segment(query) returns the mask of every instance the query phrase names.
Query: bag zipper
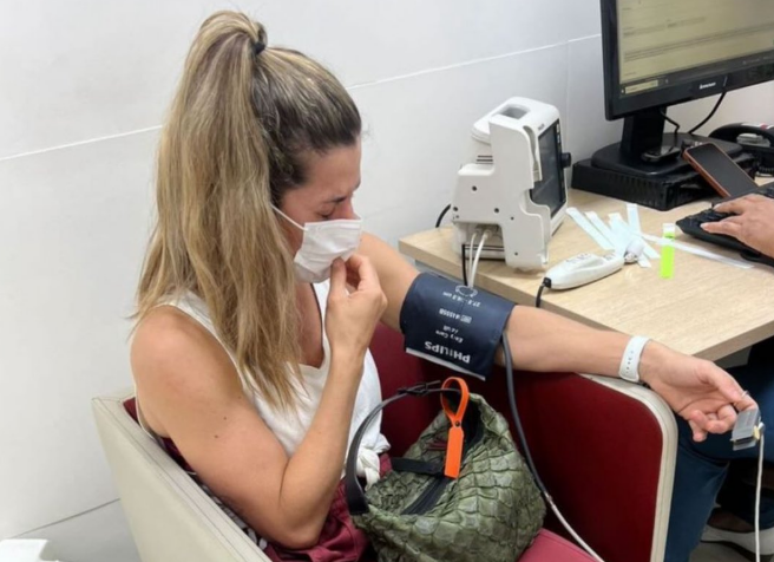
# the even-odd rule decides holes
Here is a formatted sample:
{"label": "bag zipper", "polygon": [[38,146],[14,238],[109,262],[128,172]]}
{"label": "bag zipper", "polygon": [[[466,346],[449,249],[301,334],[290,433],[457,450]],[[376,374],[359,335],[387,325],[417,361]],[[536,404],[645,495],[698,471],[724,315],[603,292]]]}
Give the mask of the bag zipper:
{"label": "bag zipper", "polygon": [[432,508],[437,502],[446,486],[452,479],[445,476],[441,476],[434,479],[434,480],[411,505],[402,512],[402,515],[412,515],[424,513]]}
{"label": "bag zipper", "polygon": [[[405,515],[416,515],[424,513],[433,508],[439,499],[447,485],[454,480],[445,476],[441,476],[435,478],[425,489],[415,501],[400,514]],[[465,460],[470,449],[482,439],[484,431],[483,432],[483,422],[479,424],[479,429],[470,441],[464,452],[463,461]]]}

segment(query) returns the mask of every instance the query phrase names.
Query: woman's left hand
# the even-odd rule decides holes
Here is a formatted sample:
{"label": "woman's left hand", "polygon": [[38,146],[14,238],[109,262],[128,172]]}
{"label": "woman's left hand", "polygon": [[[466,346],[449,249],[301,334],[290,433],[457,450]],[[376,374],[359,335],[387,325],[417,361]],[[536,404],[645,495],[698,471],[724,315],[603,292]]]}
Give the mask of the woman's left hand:
{"label": "woman's left hand", "polygon": [[732,429],[736,421],[736,412],[758,407],[756,403],[739,385],[731,375],[711,362],[678,353],[656,342],[651,341],[646,345],[640,364],[641,379],[663,398],[674,411],[688,422],[692,429],[694,441],[703,441],[709,433],[724,433]]}

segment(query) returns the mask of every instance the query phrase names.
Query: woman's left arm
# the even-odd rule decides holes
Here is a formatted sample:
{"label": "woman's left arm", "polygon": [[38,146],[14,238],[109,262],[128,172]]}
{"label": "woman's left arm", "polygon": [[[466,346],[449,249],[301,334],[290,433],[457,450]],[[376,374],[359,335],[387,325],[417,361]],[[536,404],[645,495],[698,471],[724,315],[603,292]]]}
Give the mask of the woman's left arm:
{"label": "woman's left arm", "polygon": [[414,279],[418,276],[419,272],[400,255],[396,250],[380,239],[370,234],[364,234],[361,243],[359,252],[367,256],[376,270],[384,293],[388,302],[387,307],[382,316],[382,321],[395,330],[400,331],[399,320],[400,312],[407,293]]}
{"label": "woman's left arm", "polygon": [[[594,329],[545,310],[524,306],[514,308],[507,325],[509,340],[511,346],[514,368],[537,372],[573,372],[592,373],[609,376],[617,376],[620,362],[629,339],[625,334]],[[419,272],[394,249],[383,241],[371,235],[364,235],[360,251],[369,257],[379,276],[380,283],[389,303],[381,320],[396,330],[400,330],[399,323],[400,312],[408,290]],[[666,348],[652,342],[646,346],[642,359],[642,374],[646,379],[651,365],[663,362],[665,358],[660,357]],[[496,360],[502,365],[504,356],[501,349]]]}
{"label": "woman's left arm", "polygon": [[[630,337],[621,333],[595,329],[547,311],[526,306],[514,307],[506,327],[515,369],[539,372],[568,372],[589,373],[617,377],[621,360]],[[734,378],[711,362],[679,353],[655,341],[649,341],[643,350],[639,370],[642,380],[665,399],[672,409],[692,424],[695,439],[702,440],[707,432],[722,433],[730,429],[736,420],[735,408],[741,411],[755,406],[755,402],[743,392]],[[377,272],[388,303],[381,320],[394,329],[399,330],[400,311],[410,286],[419,273],[392,247],[372,235],[364,235],[359,252],[369,257]],[[500,350],[497,361],[502,364],[503,354]]]}

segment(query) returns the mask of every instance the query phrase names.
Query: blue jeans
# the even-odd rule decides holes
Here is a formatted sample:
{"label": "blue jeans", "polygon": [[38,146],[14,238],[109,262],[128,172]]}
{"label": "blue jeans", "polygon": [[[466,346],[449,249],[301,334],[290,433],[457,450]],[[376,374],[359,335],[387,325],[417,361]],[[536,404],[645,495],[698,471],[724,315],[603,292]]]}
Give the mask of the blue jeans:
{"label": "blue jeans", "polygon": [[[699,544],[703,529],[716,502],[724,509],[753,525],[755,510],[755,487],[744,483],[739,473],[752,466],[757,471],[758,446],[734,453],[730,441],[730,433],[722,435],[711,435],[702,443],[693,443],[691,431],[687,423],[678,417],[679,441],[673,494],[666,549],[665,562],[688,562],[690,553]],[[774,462],[774,367],[773,363],[741,367],[729,370],[758,403],[765,426],[764,461]],[[774,500],[763,496],[761,503],[761,529],[774,528]]]}

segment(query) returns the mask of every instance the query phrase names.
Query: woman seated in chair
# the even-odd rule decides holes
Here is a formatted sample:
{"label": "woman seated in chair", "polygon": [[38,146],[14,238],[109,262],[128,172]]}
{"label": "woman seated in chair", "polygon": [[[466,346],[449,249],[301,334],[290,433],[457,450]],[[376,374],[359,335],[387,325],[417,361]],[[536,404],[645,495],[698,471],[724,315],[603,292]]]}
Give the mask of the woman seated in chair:
{"label": "woman seated in chair", "polygon": [[[334,549],[326,559],[358,560],[366,544],[344,510],[339,484],[352,431],[381,399],[378,375],[367,350],[377,321],[397,328],[401,306],[417,271],[386,243],[361,232],[352,197],[360,186],[361,118],[347,91],[324,67],[297,51],[268,46],[264,27],[239,13],[214,14],[203,24],[189,52],[182,78],[161,137],[156,181],[158,221],[150,243],[139,288],[136,330],[131,352],[141,423],[155,437],[170,437],[205,487],[237,513],[240,523],[256,532],[271,559],[280,559],[287,550]],[[735,421],[735,410],[754,406],[731,376],[711,363],[683,355],[650,341],[644,348],[638,374],[692,427],[694,439],[727,431]],[[591,329],[539,309],[514,307],[507,324],[515,368],[551,372],[578,371],[617,376],[629,336]],[[380,477],[380,457],[390,446],[376,427],[364,440],[357,461],[359,474],[372,483]],[[348,528],[353,534],[345,546],[329,538]]]}

